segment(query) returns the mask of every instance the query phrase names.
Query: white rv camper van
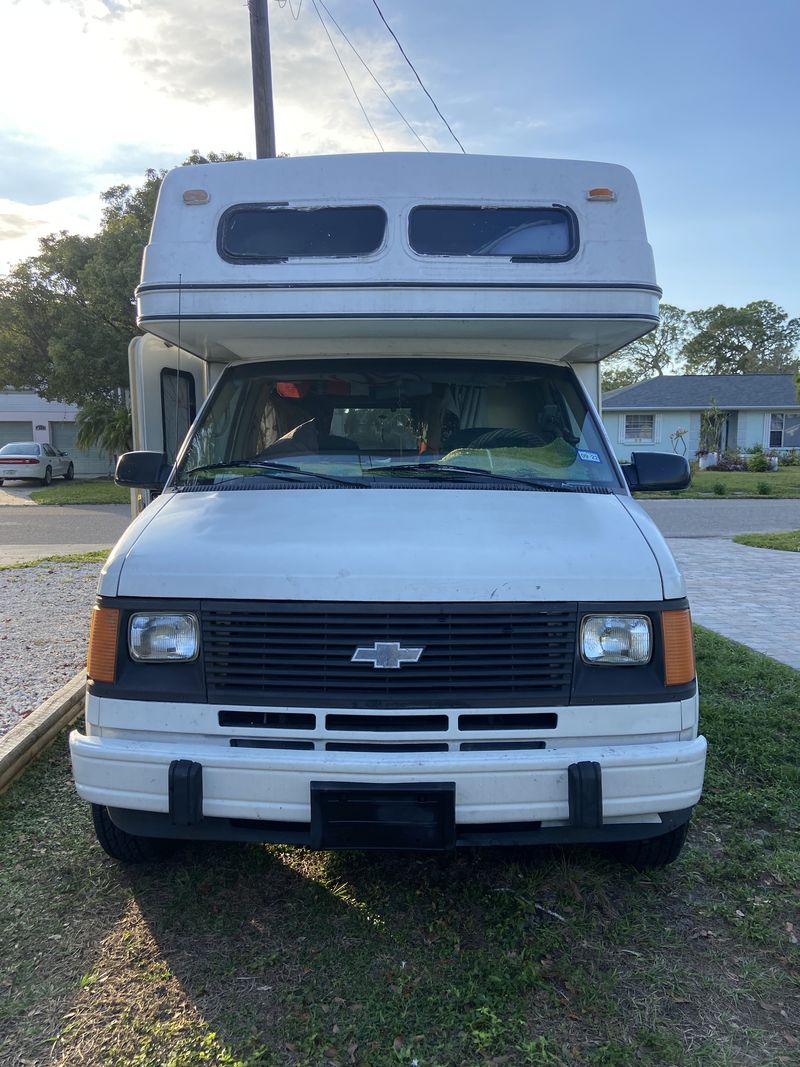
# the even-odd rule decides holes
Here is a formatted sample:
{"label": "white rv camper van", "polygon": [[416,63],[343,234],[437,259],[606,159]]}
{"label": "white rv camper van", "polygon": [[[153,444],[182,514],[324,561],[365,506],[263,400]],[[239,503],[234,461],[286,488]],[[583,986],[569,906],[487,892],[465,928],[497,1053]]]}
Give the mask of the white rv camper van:
{"label": "white rv camper van", "polygon": [[586,842],[608,845],[623,860],[643,867],[675,859],[702,787],[706,742],[698,733],[698,704],[689,613],[683,580],[658,530],[631,496],[630,488],[675,489],[688,484],[688,466],[675,455],[638,454],[624,471],[615,459],[599,420],[599,361],[656,325],[659,294],[635,181],[625,168],[590,162],[411,154],[236,161],[176,169],[164,180],[137,296],[142,335],[130,347],[136,451],[121,458],[116,476],[146,503],[104,566],[91,628],[85,731],[70,736],[74,775],[105,850],[122,861],[158,858],[178,839],[299,843],[316,848],[448,849],[456,846]]}

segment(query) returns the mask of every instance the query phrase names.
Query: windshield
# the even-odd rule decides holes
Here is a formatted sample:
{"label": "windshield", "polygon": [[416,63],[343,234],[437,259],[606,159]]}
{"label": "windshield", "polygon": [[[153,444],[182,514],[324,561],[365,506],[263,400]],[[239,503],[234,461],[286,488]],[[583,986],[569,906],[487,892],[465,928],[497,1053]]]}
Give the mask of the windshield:
{"label": "windshield", "polygon": [[597,426],[570,369],[551,365],[491,360],[368,359],[341,361],[285,361],[229,367],[218,383],[181,458],[173,485],[188,488],[269,488],[277,483],[309,482],[318,486],[488,488],[535,488],[558,491],[620,491],[622,487]]}
{"label": "windshield", "polygon": [[16,443],[9,443],[0,448],[0,454],[12,455],[39,456],[39,445],[27,442],[18,442]]}

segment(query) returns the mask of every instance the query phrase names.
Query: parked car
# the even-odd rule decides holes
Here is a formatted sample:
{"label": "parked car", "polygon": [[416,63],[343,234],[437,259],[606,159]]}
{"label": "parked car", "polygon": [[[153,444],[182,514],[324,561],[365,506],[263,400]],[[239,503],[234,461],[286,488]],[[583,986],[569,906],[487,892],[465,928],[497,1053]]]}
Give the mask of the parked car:
{"label": "parked car", "polygon": [[37,480],[44,486],[49,485],[54,477],[62,477],[66,480],[72,480],[74,476],[74,465],[66,452],[57,449],[48,443],[22,442],[12,442],[0,447],[0,486],[4,479]]}

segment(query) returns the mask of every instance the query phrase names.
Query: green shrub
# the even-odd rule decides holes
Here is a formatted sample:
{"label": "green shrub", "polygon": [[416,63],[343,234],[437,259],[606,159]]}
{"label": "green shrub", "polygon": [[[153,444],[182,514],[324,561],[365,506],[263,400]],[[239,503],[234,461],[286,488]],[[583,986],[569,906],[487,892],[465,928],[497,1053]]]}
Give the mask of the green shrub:
{"label": "green shrub", "polygon": [[756,486],[758,494],[763,496],[770,495],[772,491],[772,487],[771,484],[765,481],[759,481]]}
{"label": "green shrub", "polygon": [[793,448],[779,456],[779,466],[800,466],[800,453],[797,449]]}
{"label": "green shrub", "polygon": [[767,458],[762,449],[761,451],[751,453],[747,463],[747,471],[761,473],[768,471],[769,465]]}
{"label": "green shrub", "polygon": [[706,469],[720,471],[745,471],[747,468],[747,461],[738,451],[729,449],[719,454],[717,464]]}
{"label": "green shrub", "polygon": [[712,488],[713,494],[719,496],[725,496],[727,493],[727,487],[725,483],[721,482],[715,482]]}

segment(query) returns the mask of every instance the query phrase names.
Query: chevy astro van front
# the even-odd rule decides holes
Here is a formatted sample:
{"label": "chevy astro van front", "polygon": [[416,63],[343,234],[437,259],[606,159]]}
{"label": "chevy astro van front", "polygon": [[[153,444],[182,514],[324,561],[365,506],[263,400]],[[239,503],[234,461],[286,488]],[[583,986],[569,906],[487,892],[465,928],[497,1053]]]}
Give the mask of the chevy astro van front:
{"label": "chevy astro van front", "polygon": [[[158,495],[136,518],[104,566],[91,628],[85,731],[70,736],[76,786],[91,806],[100,843],[125,862],[155,858],[180,839],[291,842],[317,848],[443,849],[474,845],[590,842],[609,846],[624,860],[643,866],[668,863],[678,855],[702,787],[706,745],[701,736],[689,611],[683,581],[659,532],[630,494],[630,486],[679,489],[689,478],[685,460],[645,455],[624,471],[615,460],[597,414],[599,358],[650,328],[657,294],[635,186],[622,168],[554,161],[414,159],[401,184],[391,159],[332,159],[201,166],[165,180],[143,275],[140,321],[153,333],[132,346],[134,424],[139,451],[120,459],[118,481]],[[306,203],[321,172],[361,211],[330,215],[336,196],[318,213]],[[170,470],[182,409],[212,388]],[[196,277],[179,288],[159,273],[183,254]],[[210,186],[208,201],[181,199],[189,180]],[[593,203],[586,194],[614,180],[615,199]],[[487,192],[504,204],[474,217]],[[257,189],[272,182],[269,202],[257,203]]]}

